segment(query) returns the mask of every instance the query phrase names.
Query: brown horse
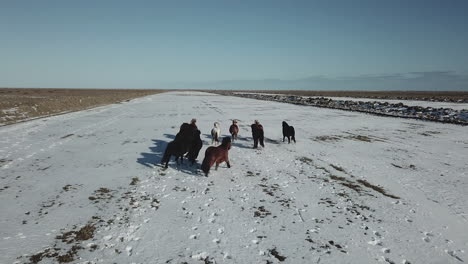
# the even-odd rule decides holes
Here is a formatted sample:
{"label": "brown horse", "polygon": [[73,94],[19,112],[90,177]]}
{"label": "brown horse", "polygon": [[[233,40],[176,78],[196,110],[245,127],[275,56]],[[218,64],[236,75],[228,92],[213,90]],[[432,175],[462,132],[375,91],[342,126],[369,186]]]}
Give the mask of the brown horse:
{"label": "brown horse", "polygon": [[233,120],[232,123],[232,124],[229,129],[229,131],[232,137],[232,142],[234,142],[234,140],[237,140],[237,136],[239,131],[239,128],[237,124],[237,120]]}
{"label": "brown horse", "polygon": [[205,176],[208,176],[209,171],[213,164],[216,164],[215,169],[217,170],[218,167],[220,163],[225,162],[226,162],[228,168],[231,168],[228,156],[228,151],[231,147],[231,138],[227,137],[223,138],[222,143],[220,146],[207,148],[204,159],[201,166],[202,171],[205,173]]}

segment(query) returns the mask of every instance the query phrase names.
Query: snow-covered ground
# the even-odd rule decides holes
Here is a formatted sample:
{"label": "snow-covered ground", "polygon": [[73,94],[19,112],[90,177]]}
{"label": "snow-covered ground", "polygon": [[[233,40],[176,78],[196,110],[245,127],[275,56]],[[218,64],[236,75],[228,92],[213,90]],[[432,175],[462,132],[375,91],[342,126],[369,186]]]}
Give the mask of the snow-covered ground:
{"label": "snow-covered ground", "polygon": [[[468,128],[455,125],[375,116],[359,113],[194,92],[171,92],[89,110],[41,119],[0,128],[0,263],[50,263],[71,261],[79,263],[420,263],[460,263],[468,261],[468,191]],[[229,152],[232,167],[228,169],[225,164],[205,178],[194,165],[177,165],[172,161],[166,170],[158,164],[167,143],[173,139],[180,125],[196,117],[204,145],[199,157],[200,162],[211,140],[208,135],[215,120],[221,124],[222,134],[226,135],[232,119],[239,119],[240,137]],[[250,125],[257,118],[264,126],[267,139],[263,149],[252,149]],[[295,127],[297,144],[282,143],[281,124],[284,119]]]}

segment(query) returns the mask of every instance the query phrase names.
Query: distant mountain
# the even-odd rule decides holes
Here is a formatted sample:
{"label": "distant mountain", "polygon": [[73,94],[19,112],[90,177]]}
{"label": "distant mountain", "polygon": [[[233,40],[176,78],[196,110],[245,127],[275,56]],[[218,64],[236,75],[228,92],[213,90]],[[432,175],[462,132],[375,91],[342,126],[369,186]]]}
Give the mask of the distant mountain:
{"label": "distant mountain", "polygon": [[242,90],[346,90],[370,90],[374,91],[385,90],[403,90],[426,91],[468,91],[468,75],[459,74],[451,71],[434,71],[430,72],[414,72],[384,75],[365,75],[335,78],[323,76],[314,76],[306,78],[294,80],[269,79],[255,80],[226,80],[209,82],[179,83],[174,83],[168,84],[163,88],[178,89],[209,89]]}

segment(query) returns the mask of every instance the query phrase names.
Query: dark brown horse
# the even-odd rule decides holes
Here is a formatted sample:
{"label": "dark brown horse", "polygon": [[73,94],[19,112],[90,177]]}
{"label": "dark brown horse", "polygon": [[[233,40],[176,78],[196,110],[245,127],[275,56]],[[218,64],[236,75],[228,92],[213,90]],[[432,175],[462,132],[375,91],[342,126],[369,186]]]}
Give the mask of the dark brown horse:
{"label": "dark brown horse", "polygon": [[188,153],[187,153],[186,157],[191,161],[192,165],[194,164],[196,160],[203,145],[203,143],[200,137],[201,132],[199,131],[201,130],[196,130],[194,139],[193,140]]}
{"label": "dark brown horse", "polygon": [[178,162],[179,157],[183,164],[183,156],[187,153],[191,153],[189,158],[193,164],[201,148],[198,143],[201,143],[200,132],[194,123],[190,124],[186,123],[183,123],[180,128],[180,130],[177,134],[174,140],[167,145],[165,152],[161,161],[162,164],[166,163],[165,164],[166,169],[171,156],[176,156],[176,162]]}
{"label": "dark brown horse", "polygon": [[214,163],[216,171],[220,163],[225,162],[226,162],[228,168],[231,168],[228,156],[228,151],[231,147],[231,138],[227,137],[223,138],[222,143],[220,146],[207,148],[203,162],[201,166],[202,171],[204,172],[207,177],[211,167],[212,167]]}
{"label": "dark brown horse", "polygon": [[231,133],[232,142],[234,142],[234,140],[237,140],[238,132],[239,132],[239,128],[237,124],[237,122],[238,121],[234,120],[233,119],[232,124],[229,129],[230,135]]}
{"label": "dark brown horse", "polygon": [[251,125],[252,132],[252,136],[254,140],[254,147],[252,148],[256,148],[258,147],[258,143],[260,143],[261,146],[264,147],[264,133],[263,126],[260,124],[258,120],[255,120],[255,123]]}
{"label": "dark brown horse", "polygon": [[291,138],[296,144],[295,135],[295,130],[293,126],[289,126],[284,120],[282,123],[283,138],[283,142],[284,142],[286,137],[288,138],[288,143],[292,142],[291,141]]}

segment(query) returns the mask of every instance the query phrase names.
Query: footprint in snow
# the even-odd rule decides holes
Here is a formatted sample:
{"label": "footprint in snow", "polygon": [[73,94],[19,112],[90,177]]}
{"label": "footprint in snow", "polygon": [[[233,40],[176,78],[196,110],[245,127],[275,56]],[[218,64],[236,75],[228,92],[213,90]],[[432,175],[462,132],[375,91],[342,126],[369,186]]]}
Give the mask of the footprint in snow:
{"label": "footprint in snow", "polygon": [[130,256],[132,255],[132,247],[131,246],[127,246],[126,249],[127,255]]}
{"label": "footprint in snow", "polygon": [[424,240],[422,241],[428,242],[432,241],[431,240],[430,236],[431,238],[433,235],[432,233],[428,232],[424,232],[425,237],[421,238]]}
{"label": "footprint in snow", "polygon": [[390,249],[388,248],[383,248],[382,247],[381,252],[386,253],[390,253]]}
{"label": "footprint in snow", "polygon": [[463,262],[463,260],[455,254],[455,251],[451,250],[446,250],[444,251],[452,257],[456,259],[461,262]]}
{"label": "footprint in snow", "polygon": [[375,246],[381,246],[383,245],[381,241],[379,240],[371,240],[373,241],[369,241],[368,244]]}

